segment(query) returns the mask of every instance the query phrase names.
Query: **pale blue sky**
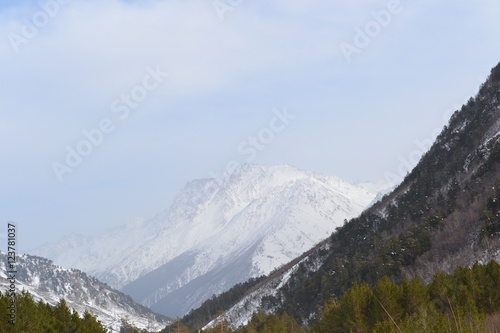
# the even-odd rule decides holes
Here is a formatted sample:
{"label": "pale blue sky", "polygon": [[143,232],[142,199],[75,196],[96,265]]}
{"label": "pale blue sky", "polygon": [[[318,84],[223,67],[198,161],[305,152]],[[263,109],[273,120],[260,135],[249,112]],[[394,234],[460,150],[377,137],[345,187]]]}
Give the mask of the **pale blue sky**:
{"label": "pale blue sky", "polygon": [[[431,139],[434,132],[442,128],[450,112],[474,94],[491,69],[500,60],[499,23],[500,2],[496,1],[317,1],[313,4],[298,0],[242,1],[220,18],[211,0],[143,1],[47,1],[0,2],[0,141],[0,221],[18,223],[20,247],[25,250],[72,232],[95,235],[109,227],[149,217],[167,208],[176,192],[188,181],[222,171],[228,161],[245,162],[249,156],[238,153],[238,146],[248,148],[247,139],[268,127],[276,109],[286,108],[295,118],[259,151],[251,162],[269,164],[286,163],[300,168],[338,176],[349,181],[365,180],[374,181],[405,172],[405,162],[422,150],[418,143]],[[63,173],[61,183],[53,169],[54,162],[65,164],[67,148],[74,149],[86,139],[82,131],[94,129],[105,119],[110,119],[114,128],[71,173]],[[133,93],[142,99],[125,120],[118,117],[124,112],[114,113],[112,106],[124,108],[121,95]],[[357,31],[371,28],[369,45],[357,48],[347,61],[340,45],[356,45]],[[147,72],[156,69],[170,74],[157,86]],[[398,10],[384,17],[395,3]]]}

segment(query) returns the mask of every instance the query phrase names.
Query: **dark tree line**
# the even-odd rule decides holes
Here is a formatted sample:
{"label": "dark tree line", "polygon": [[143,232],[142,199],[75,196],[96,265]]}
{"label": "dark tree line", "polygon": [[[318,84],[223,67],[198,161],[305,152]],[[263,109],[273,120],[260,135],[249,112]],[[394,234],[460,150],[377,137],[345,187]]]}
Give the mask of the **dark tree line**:
{"label": "dark tree line", "polygon": [[15,295],[15,310],[12,311],[12,317],[8,314],[11,304],[11,298],[7,292],[4,294],[0,293],[0,308],[4,314],[0,322],[0,332],[9,333],[85,333],[106,333],[107,331],[99,321],[90,313],[86,311],[82,317],[75,311],[70,309],[67,305],[65,300],[61,299],[55,307],[41,301],[35,302],[29,293],[24,291]]}

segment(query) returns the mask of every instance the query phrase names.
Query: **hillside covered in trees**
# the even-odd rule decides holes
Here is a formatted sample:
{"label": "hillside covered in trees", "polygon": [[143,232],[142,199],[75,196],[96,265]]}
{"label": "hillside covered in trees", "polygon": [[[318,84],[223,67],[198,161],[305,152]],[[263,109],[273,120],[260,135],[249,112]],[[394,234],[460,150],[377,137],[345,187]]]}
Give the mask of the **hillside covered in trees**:
{"label": "hillside covered in trees", "polygon": [[[374,288],[382,277],[388,277],[393,281],[411,280],[416,277],[428,284],[440,270],[450,274],[458,266],[468,267],[479,261],[486,262],[492,259],[500,260],[500,180],[500,63],[492,71],[490,77],[480,88],[478,94],[453,115],[430,149],[396,189],[358,217],[349,221],[304,257],[293,271],[286,271],[286,280],[273,294],[260,297],[260,309],[266,313],[288,314],[298,323],[310,326],[319,321],[327,303],[332,297],[338,301],[354,284],[366,284]],[[243,314],[231,310],[235,303],[259,292],[253,287],[245,292],[238,290],[245,295],[242,299],[224,303],[215,299],[211,301],[221,306],[216,310],[225,311],[228,322]],[[213,320],[218,317],[216,311],[204,312],[203,317]],[[190,322],[199,322],[200,314],[196,309],[190,316]],[[271,283],[272,278],[268,277],[258,284],[264,288]]]}
{"label": "hillside covered in trees", "polygon": [[476,264],[471,267],[458,267],[453,274],[438,273],[427,286],[418,277],[411,280],[403,279],[399,284],[393,282],[387,277],[380,278],[372,289],[367,283],[357,283],[352,287],[339,299],[332,298],[327,301],[317,323],[311,327],[300,326],[289,314],[266,314],[262,312],[254,313],[249,323],[243,327],[232,330],[222,319],[214,328],[202,331],[190,330],[179,321],[164,332],[197,332],[216,333],[220,332],[237,333],[332,333],[355,332],[362,333],[375,332],[384,333],[403,332],[407,333],[434,332],[472,333],[493,332],[500,331],[500,265],[494,261],[490,261],[487,265]]}

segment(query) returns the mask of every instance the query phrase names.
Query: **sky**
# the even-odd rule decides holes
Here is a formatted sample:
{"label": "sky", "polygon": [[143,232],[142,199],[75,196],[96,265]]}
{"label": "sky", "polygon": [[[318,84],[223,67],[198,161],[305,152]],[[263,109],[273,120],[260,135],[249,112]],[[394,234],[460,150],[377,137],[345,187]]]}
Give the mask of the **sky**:
{"label": "sky", "polygon": [[23,252],[71,233],[98,235],[111,227],[150,217],[168,208],[176,193],[190,180],[210,177],[238,163],[285,164],[342,178],[348,181],[393,181],[404,176],[428,147],[454,111],[476,93],[492,67],[500,61],[500,3],[496,0],[473,1],[469,0],[314,1],[284,0],[257,1],[239,0],[166,0],[120,1],[75,0],[1,1],[0,15],[0,250],[5,252],[8,222],[16,223],[17,250]]}

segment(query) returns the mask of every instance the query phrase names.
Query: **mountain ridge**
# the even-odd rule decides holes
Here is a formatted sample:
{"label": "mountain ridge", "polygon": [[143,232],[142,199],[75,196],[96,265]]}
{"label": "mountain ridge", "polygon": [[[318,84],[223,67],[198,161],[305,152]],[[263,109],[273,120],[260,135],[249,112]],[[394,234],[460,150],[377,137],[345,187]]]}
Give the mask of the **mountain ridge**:
{"label": "mountain ridge", "polygon": [[[66,248],[64,253],[57,257],[52,257],[57,263],[81,269],[132,295],[134,299],[161,312],[170,311],[183,311],[168,315],[181,315],[211,296],[251,277],[256,277],[269,272],[296,257],[327,236],[346,219],[358,214],[376,197],[373,188],[386,188],[389,184],[373,185],[371,191],[364,186],[352,185],[338,178],[301,170],[285,165],[269,166],[242,164],[232,172],[222,172],[217,179],[206,179],[189,182],[173,201],[170,209],[149,220],[139,221],[132,225],[127,225],[97,239],[86,240],[90,246],[80,252]],[[181,288],[183,297],[198,295],[180,306],[174,298],[161,308],[155,304],[165,304],[164,297]],[[156,290],[151,290],[151,281],[156,277]],[[215,289],[212,285],[208,288],[209,281],[218,281]],[[51,251],[37,250],[36,254],[43,255]],[[166,264],[170,269],[162,268]],[[224,276],[223,271],[230,272]]]}
{"label": "mountain ridge", "polygon": [[[74,309],[82,316],[86,310],[94,315],[107,328],[119,331],[122,323],[122,318],[140,329],[159,330],[169,323],[171,319],[153,312],[147,308],[134,302],[130,297],[116,290],[78,270],[64,268],[53,264],[52,260],[25,254],[17,256],[15,265],[16,293],[26,289],[33,297],[35,301],[41,300],[52,305],[56,305],[60,299],[65,299],[69,307]],[[0,252],[0,286],[4,289],[9,289],[11,284],[6,268],[7,258],[6,254]]]}

